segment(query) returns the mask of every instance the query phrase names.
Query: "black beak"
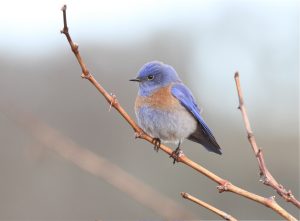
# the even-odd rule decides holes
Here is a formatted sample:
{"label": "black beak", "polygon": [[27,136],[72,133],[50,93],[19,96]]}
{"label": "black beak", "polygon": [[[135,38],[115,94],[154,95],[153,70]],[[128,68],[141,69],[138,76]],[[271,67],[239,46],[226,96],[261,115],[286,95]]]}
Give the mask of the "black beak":
{"label": "black beak", "polygon": [[129,81],[141,82],[142,81],[138,78],[134,78],[136,79],[130,79]]}

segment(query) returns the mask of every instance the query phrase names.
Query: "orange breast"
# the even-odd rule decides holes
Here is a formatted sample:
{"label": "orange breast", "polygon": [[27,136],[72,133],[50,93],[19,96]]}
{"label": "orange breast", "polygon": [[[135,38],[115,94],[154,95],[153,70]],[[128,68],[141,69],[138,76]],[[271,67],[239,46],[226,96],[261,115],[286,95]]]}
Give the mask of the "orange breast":
{"label": "orange breast", "polygon": [[147,106],[158,109],[163,110],[169,110],[173,108],[180,107],[181,107],[180,103],[171,93],[171,89],[172,85],[171,85],[164,87],[154,92],[149,96],[145,97],[146,96],[137,96],[135,103],[135,109],[138,109],[143,106]]}

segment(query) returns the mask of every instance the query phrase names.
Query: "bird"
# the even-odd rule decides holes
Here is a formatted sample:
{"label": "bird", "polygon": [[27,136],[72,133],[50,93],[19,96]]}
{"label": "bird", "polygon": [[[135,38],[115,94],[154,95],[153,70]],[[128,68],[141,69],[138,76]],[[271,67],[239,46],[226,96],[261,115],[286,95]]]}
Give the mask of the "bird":
{"label": "bird", "polygon": [[172,66],[159,61],[152,61],[143,65],[139,71],[137,77],[129,81],[139,82],[138,93],[135,102],[134,108],[138,124],[142,129],[146,133],[153,137],[154,149],[158,151],[161,141],[165,143],[172,143],[177,144],[177,148],[173,152],[170,157],[174,158],[173,164],[178,161],[179,157],[183,155],[183,151],[180,149],[182,142],[186,139],[193,141],[200,144],[205,147],[208,151],[222,155],[221,149],[212,132],[201,115],[201,109],[197,104],[193,95],[189,88],[181,81],[176,71]]}

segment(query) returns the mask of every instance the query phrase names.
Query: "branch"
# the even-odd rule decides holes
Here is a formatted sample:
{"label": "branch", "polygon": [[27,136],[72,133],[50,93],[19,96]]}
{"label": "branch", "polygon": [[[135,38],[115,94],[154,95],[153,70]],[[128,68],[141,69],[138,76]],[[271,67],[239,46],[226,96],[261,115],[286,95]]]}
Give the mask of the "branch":
{"label": "branch", "polygon": [[300,203],[294,196],[291,191],[292,190],[286,190],[282,185],[278,183],[269,171],[266,165],[263,154],[262,149],[259,148],[256,142],[256,140],[252,131],[250,123],[244,103],[243,95],[240,83],[239,73],[237,72],[236,72],[234,77],[235,79],[239,101],[239,108],[241,112],[246,129],[248,137],[248,139],[250,143],[256,158],[257,159],[260,172],[261,179],[260,179],[263,183],[264,184],[271,187],[276,190],[276,192],[288,202],[290,202],[296,206],[296,207],[300,208]]}
{"label": "branch", "polygon": [[[183,156],[178,157],[178,161],[194,169],[218,184],[219,192],[227,191],[232,192],[249,199],[257,202],[270,208],[284,218],[288,220],[297,220],[293,216],[277,204],[275,200],[257,195],[240,188],[225,180],[198,164],[191,160],[187,157],[183,155]],[[88,70],[80,55],[77,44],[74,44],[69,34],[67,25],[66,16],[66,4],[62,7],[64,22],[64,27],[61,33],[65,34],[73,52],[74,53],[83,72],[81,76],[89,80],[104,97],[112,107],[114,107],[119,113],[129,124],[133,129],[135,133],[137,138],[143,139],[149,142],[154,144],[154,139],[150,136],[144,133],[143,131],[127,113],[118,102],[115,96],[110,95],[95,79],[91,73]],[[159,147],[160,149],[172,157],[172,149],[162,144]]]}
{"label": "branch", "polygon": [[222,217],[223,219],[233,221],[237,221],[237,219],[230,215],[215,207],[203,201],[202,201],[195,197],[187,193],[183,192],[181,194],[183,198],[187,199],[213,212]]}

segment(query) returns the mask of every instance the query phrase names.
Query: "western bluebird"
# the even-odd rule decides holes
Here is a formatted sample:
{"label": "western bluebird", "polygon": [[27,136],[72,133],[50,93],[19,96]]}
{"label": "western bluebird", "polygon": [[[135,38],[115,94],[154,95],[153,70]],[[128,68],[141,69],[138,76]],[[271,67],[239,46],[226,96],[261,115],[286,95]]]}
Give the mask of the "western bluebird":
{"label": "western bluebird", "polygon": [[192,141],[202,144],[207,150],[218,154],[222,154],[221,149],[208,126],[203,119],[200,113],[200,109],[197,105],[191,91],[184,85],[173,67],[158,61],[154,61],[147,63],[139,70],[137,78],[130,80],[133,81],[139,82],[139,88],[137,97],[135,103],[135,113],[140,127],[155,139],[155,148],[158,152],[158,146],[160,145],[160,141],[176,143],[178,146],[171,156],[174,156],[174,163],[182,152],[180,146],[183,140],[187,138]]}

